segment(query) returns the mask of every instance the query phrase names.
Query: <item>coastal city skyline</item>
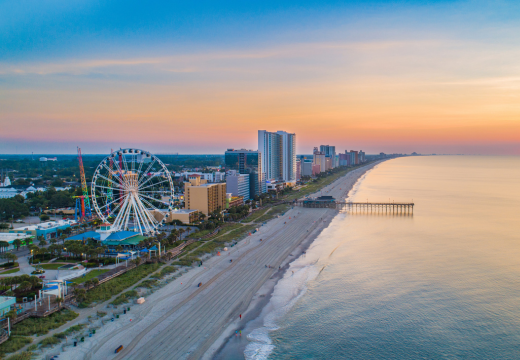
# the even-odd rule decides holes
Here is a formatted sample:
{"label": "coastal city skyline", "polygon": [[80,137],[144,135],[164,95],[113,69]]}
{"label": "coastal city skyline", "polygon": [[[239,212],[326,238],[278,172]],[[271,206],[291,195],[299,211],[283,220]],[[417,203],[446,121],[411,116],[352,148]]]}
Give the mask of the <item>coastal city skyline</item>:
{"label": "coastal city skyline", "polygon": [[0,316],[0,359],[13,360],[172,360],[313,360],[520,359],[520,221],[520,0],[322,0],[234,1],[122,0],[98,1],[27,0],[0,2]]}
{"label": "coastal city skyline", "polygon": [[317,143],[333,143],[339,147],[364,148],[367,152],[514,155],[520,153],[518,45],[518,21],[520,10],[518,2],[454,1],[399,1],[388,3],[372,0],[361,2],[324,3],[309,1],[253,4],[156,2],[146,7],[135,1],[53,6],[45,2],[32,2],[28,11],[23,3],[13,2],[3,4],[5,20],[0,22],[0,118],[0,153],[12,154],[41,153],[72,153],[78,144],[87,153],[105,153],[116,144],[120,147],[139,146],[157,153],[218,154],[241,139],[242,147],[255,148],[255,137],[249,135],[259,128],[282,129],[300,135],[296,153],[305,153]]}

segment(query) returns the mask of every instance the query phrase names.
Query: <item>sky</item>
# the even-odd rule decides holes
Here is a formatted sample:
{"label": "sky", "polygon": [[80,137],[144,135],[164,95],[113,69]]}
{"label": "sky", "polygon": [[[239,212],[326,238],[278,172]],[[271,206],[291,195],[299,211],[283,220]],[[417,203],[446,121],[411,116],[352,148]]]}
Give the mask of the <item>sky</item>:
{"label": "sky", "polygon": [[520,1],[423,1],[415,0],[376,1],[136,1],[132,0],[0,1],[0,153],[74,153],[78,145],[84,153],[109,153],[111,148],[135,147],[158,153],[222,153],[228,148],[257,149],[257,130],[296,132],[297,153],[311,153],[314,146],[335,144],[337,152],[360,149],[368,153],[454,153],[520,156]]}

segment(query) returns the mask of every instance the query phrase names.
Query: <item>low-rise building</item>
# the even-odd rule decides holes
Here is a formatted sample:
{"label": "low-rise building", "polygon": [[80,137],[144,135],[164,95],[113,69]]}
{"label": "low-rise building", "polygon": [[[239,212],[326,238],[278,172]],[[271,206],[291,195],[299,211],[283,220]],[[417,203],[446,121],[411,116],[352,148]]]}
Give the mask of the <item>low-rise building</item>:
{"label": "low-rise building", "polygon": [[226,203],[226,183],[218,183],[208,184],[205,180],[201,180],[199,175],[190,175],[187,182],[184,183],[185,189],[185,209],[197,210],[203,213],[207,216],[208,215],[216,210],[221,210],[225,209]]}
{"label": "low-rise building", "polygon": [[198,220],[198,210],[186,209],[176,209],[171,211],[169,215],[166,219],[165,221],[167,222],[171,222],[176,220],[180,221],[185,224],[191,224]]}
{"label": "low-rise building", "polygon": [[74,220],[60,220],[56,221],[43,222],[39,224],[27,226],[23,226],[10,231],[11,232],[19,233],[23,233],[33,235],[37,237],[43,236],[45,240],[57,237],[59,229],[63,230],[77,224]]}
{"label": "low-rise building", "polygon": [[16,303],[16,297],[0,296],[0,316],[4,316],[5,314],[11,310],[11,306],[14,306]]}
{"label": "low-rise building", "polygon": [[19,194],[19,193],[15,188],[9,187],[11,188],[0,188],[0,199],[11,198]]}
{"label": "low-rise building", "polygon": [[6,242],[10,245],[4,250],[10,250],[15,249],[14,243],[13,245],[14,240],[18,239],[22,241],[22,246],[24,246],[28,245],[32,243],[35,237],[35,235],[23,233],[15,232],[12,229],[10,232],[0,233],[0,241]]}
{"label": "low-rise building", "polygon": [[242,196],[234,196],[230,193],[226,193],[227,197],[226,196],[227,203],[226,208],[228,208],[229,210],[230,207],[239,206],[243,205],[245,200],[244,199]]}

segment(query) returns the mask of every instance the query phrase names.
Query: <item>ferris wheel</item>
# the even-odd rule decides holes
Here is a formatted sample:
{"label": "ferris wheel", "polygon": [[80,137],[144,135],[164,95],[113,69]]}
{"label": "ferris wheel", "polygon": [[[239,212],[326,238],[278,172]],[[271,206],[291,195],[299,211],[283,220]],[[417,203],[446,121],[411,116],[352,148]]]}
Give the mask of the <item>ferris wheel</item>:
{"label": "ferris wheel", "polygon": [[174,186],[168,169],[157,157],[146,151],[138,149],[122,149],[113,152],[100,162],[94,173],[91,188],[91,197],[94,208],[101,220],[111,224],[111,230],[117,231],[127,230],[149,235],[156,233],[159,226],[165,222],[173,208]]}

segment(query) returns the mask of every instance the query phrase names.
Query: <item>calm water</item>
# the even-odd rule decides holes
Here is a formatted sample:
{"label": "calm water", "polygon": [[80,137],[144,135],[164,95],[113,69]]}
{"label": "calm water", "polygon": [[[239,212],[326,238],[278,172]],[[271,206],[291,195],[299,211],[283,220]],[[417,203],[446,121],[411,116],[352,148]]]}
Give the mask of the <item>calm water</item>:
{"label": "calm water", "polygon": [[387,161],[368,173],[350,195],[356,201],[415,201],[414,217],[378,215],[338,215],[304,256],[293,263],[291,270],[277,286],[269,309],[264,312],[263,325],[249,335],[251,342],[244,355],[250,359],[520,359],[520,158],[490,157],[414,157]]}

